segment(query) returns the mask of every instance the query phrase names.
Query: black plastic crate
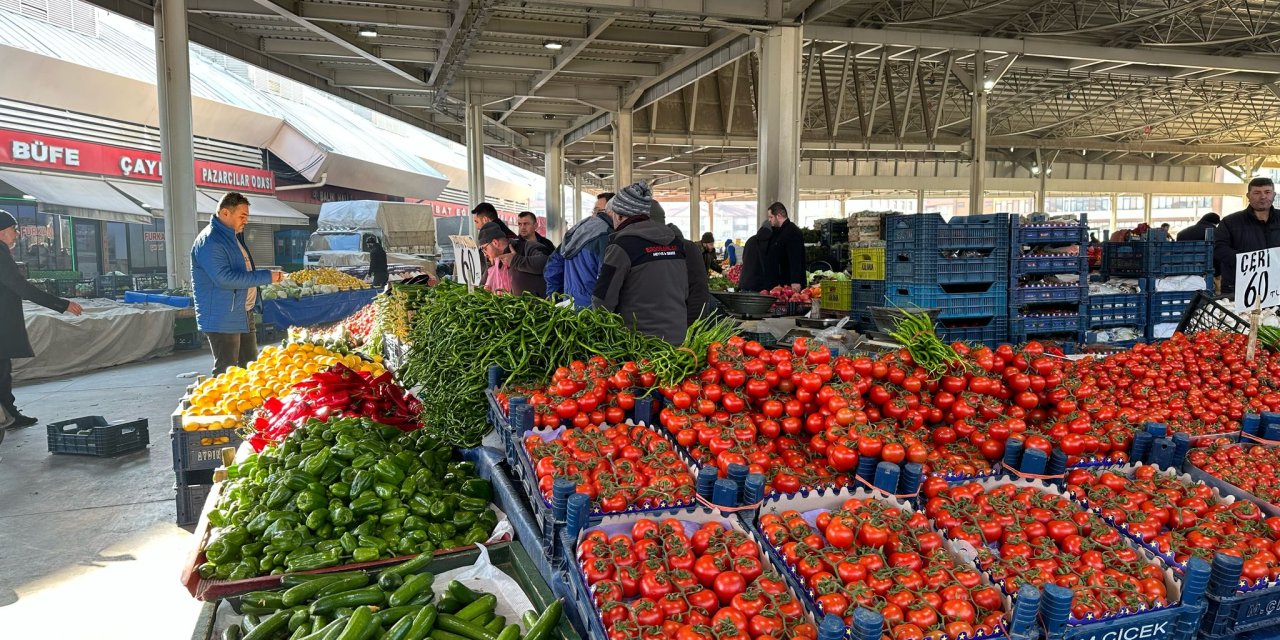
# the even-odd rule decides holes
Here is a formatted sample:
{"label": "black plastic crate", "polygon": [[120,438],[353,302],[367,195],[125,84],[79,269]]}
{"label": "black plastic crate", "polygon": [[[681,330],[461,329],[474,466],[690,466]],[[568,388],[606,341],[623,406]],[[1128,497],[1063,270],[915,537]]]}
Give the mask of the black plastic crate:
{"label": "black plastic crate", "polygon": [[[238,447],[243,439],[235,428],[187,431],[176,429],[170,432],[173,452],[174,470],[181,472],[204,470],[211,470],[222,465],[221,450],[226,447]],[[227,442],[220,442],[225,438]]]}
{"label": "black plastic crate", "polygon": [[176,523],[180,526],[192,525],[197,522],[213,485],[212,470],[193,474],[179,474],[177,481],[174,486],[175,494]]}
{"label": "black plastic crate", "polygon": [[57,453],[110,457],[146,449],[149,444],[148,419],[143,419],[110,423],[103,416],[88,416],[47,424],[48,444],[48,452]]}
{"label": "black plastic crate", "polygon": [[1178,327],[1178,332],[1188,334],[1206,330],[1217,330],[1240,333],[1249,333],[1249,322],[1235,313],[1230,307],[1230,303],[1221,303],[1214,300],[1213,296],[1205,292],[1198,292],[1185,311]]}
{"label": "black plastic crate", "polygon": [[175,343],[174,346],[175,350],[184,351],[200,349],[204,346],[203,334],[197,331],[188,333],[175,334],[174,339]]}

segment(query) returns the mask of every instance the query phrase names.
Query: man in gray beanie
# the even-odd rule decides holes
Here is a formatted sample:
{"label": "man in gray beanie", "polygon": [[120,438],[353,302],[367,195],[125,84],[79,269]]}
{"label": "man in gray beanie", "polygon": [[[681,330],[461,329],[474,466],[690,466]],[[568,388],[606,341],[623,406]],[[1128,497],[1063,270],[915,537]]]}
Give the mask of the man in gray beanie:
{"label": "man in gray beanie", "polygon": [[605,251],[593,295],[593,306],[613,311],[621,315],[626,323],[642,333],[659,337],[674,345],[682,344],[688,326],[687,305],[689,278],[686,268],[686,244],[680,234],[651,217],[653,199],[648,185],[642,181],[631,185],[617,193],[606,206],[606,211],[615,231]]}

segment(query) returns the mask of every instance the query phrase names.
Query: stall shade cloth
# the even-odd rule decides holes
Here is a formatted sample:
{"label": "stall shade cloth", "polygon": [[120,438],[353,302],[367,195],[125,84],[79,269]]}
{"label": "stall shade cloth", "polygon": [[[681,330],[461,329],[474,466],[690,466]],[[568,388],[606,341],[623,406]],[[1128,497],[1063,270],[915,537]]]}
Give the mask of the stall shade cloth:
{"label": "stall shade cloth", "polygon": [[[127,181],[110,180],[111,185],[133,198],[141,202],[143,206],[151,210],[153,215],[157,217],[163,217],[164,203],[164,194],[163,187],[158,184],[143,183]],[[196,210],[199,215],[206,216],[216,213],[217,202],[201,192],[197,191],[196,196]]]}
{"label": "stall shade cloth", "polygon": [[154,217],[102,179],[5,170],[0,170],[0,180],[38,201],[40,211],[51,214],[69,215],[82,218],[119,222],[150,224]]}
{"label": "stall shade cloth", "polygon": [[[250,222],[254,223],[290,226],[307,226],[310,221],[309,217],[275,198],[270,196],[250,194],[245,194],[250,203]],[[224,193],[207,190],[199,190],[203,194],[214,201],[214,209]]]}
{"label": "stall shade cloth", "polygon": [[174,347],[174,321],[178,309],[157,305],[145,307],[100,299],[77,300],[85,310],[80,317],[57,313],[29,302],[24,302],[25,325],[36,357],[31,359],[14,359],[13,374],[17,381],[78,374],[92,370],[106,368],[168,354]]}
{"label": "stall shade cloth", "polygon": [[316,326],[336,322],[351,315],[366,305],[372,302],[377,293],[374,288],[292,299],[262,300],[262,320],[264,324],[283,328],[291,326],[306,327]]}

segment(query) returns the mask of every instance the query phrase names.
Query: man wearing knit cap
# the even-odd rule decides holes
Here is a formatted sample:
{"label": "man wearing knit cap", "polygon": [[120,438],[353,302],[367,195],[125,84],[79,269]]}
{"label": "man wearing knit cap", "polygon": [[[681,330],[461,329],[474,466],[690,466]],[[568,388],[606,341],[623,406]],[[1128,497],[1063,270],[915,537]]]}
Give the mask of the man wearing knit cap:
{"label": "man wearing knit cap", "polygon": [[612,222],[615,232],[606,248],[593,295],[593,305],[618,313],[626,323],[642,333],[655,336],[677,345],[683,342],[687,328],[687,302],[689,287],[684,239],[676,232],[649,216],[654,202],[647,183],[637,182],[618,192],[606,207],[606,213]]}
{"label": "man wearing knit cap", "polygon": [[[4,407],[0,415],[0,425],[9,420],[3,414],[7,413],[12,420],[12,426],[29,426],[39,422],[36,418],[24,416],[18,412],[12,389],[12,358],[33,358],[34,354],[27,335],[23,313],[23,298],[50,309],[78,316],[83,312],[79,304],[49,294],[30,284],[20,273],[11,253],[18,240],[17,220],[9,213],[0,209],[0,406]],[[5,433],[0,428],[0,441]]]}

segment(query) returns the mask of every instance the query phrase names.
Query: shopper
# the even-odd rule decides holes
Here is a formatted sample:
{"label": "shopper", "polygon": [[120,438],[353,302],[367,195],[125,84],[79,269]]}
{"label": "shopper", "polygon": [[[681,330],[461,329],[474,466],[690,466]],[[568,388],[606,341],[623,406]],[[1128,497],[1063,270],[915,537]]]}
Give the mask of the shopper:
{"label": "shopper", "polygon": [[1280,213],[1272,206],[1275,195],[1274,183],[1270,178],[1258,177],[1248,183],[1247,197],[1249,204],[1248,208],[1225,217],[1215,231],[1215,249],[1214,256],[1216,271],[1221,278],[1221,292],[1228,295],[1234,293],[1237,253],[1280,247]]}
{"label": "shopper", "polygon": [[1197,223],[1179,232],[1176,237],[1176,241],[1205,241],[1208,236],[1209,230],[1216,229],[1221,221],[1221,216],[1215,212],[1210,212],[1201,217]]}
{"label": "shopper", "polygon": [[677,345],[683,343],[687,327],[687,301],[689,288],[685,244],[680,235],[658,221],[651,219],[652,196],[648,186],[644,181],[631,184],[613,197],[606,206],[606,213],[610,218],[616,231],[606,248],[593,295],[593,305],[620,314],[627,324],[642,333],[655,336]]}
{"label": "shopper", "polygon": [[745,243],[742,254],[742,267],[739,277],[738,290],[748,292],[759,292],[767,288],[767,280],[764,259],[773,236],[773,229],[767,222]]}
{"label": "shopper", "polygon": [[388,280],[388,264],[386,251],[381,245],[380,241],[375,237],[368,238],[369,268],[369,274],[373,288],[379,289],[385,286]]}
{"label": "shopper", "polygon": [[548,294],[566,294],[572,297],[576,307],[583,308],[591,306],[593,292],[597,281],[604,252],[613,229],[612,219],[605,213],[604,207],[612,198],[614,194],[605,192],[597,196],[597,206],[592,215],[575,224],[566,234],[561,246],[549,257],[544,274]]}
{"label": "shopper", "polygon": [[258,287],[281,281],[283,272],[257,269],[243,236],[250,214],[250,201],[241,193],[231,192],[224,195],[215,214],[194,241],[191,256],[191,268],[197,327],[207,335],[215,361],[213,375],[219,375],[232,366],[245,366],[257,357],[257,346],[252,317]]}
{"label": "shopper", "polygon": [[724,273],[718,258],[715,247],[715,240],[712,232],[705,232],[701,238],[701,243],[700,252],[704,265],[704,270],[709,271],[714,271],[720,274]]}
{"label": "shopper", "polygon": [[1170,223],[1163,223],[1160,228],[1162,235],[1159,239],[1166,241],[1173,241],[1174,238],[1171,232],[1171,227]]}
{"label": "shopper", "polygon": [[726,239],[724,247],[725,256],[730,267],[737,265],[737,247],[733,239]]}
{"label": "shopper", "polygon": [[510,241],[511,251],[498,256],[511,271],[513,294],[529,293],[539,297],[546,297],[546,287],[544,274],[551,251],[543,244],[537,241],[520,237]]}
{"label": "shopper", "polygon": [[556,248],[555,244],[548,239],[537,232],[537,217],[534,213],[527,211],[523,211],[518,214],[517,223],[517,231],[519,238],[526,241],[535,242],[539,244],[545,248],[548,255],[554,252]]}
{"label": "shopper", "polygon": [[[11,253],[11,249],[16,246],[18,235],[17,222],[14,216],[6,211],[0,209],[0,406],[12,421],[9,426],[18,427],[29,426],[39,422],[36,418],[23,415],[18,411],[12,389],[12,359],[17,358],[33,358],[34,353],[27,336],[23,308],[24,299],[59,312],[79,316],[83,310],[80,305],[42,291],[30,283],[21,275]],[[0,426],[9,420],[0,414]],[[0,441],[5,432],[0,427]]]}
{"label": "shopper", "polygon": [[505,257],[513,253],[509,238],[495,221],[489,221],[479,229],[477,244],[490,265],[485,275],[484,284],[485,288],[495,293],[513,292],[513,283],[512,272],[508,261]]}
{"label": "shopper", "polygon": [[805,256],[805,248],[802,234],[797,225],[789,219],[786,207],[781,202],[775,202],[768,207],[768,221],[774,231],[765,253],[764,263],[766,279],[764,289],[768,289],[777,286],[789,286],[797,292],[806,285]]}
{"label": "shopper", "polygon": [[509,238],[513,238],[517,235],[512,232],[508,225],[499,218],[496,208],[491,204],[487,202],[482,202],[472,209],[473,224],[477,232],[490,222],[495,222],[504,232]]}
{"label": "shopper", "polygon": [[689,280],[689,292],[686,298],[686,318],[689,325],[693,324],[698,318],[710,312],[714,304],[709,291],[709,276],[698,244],[684,238],[679,228],[674,225],[666,223],[665,211],[655,199],[652,203],[650,213],[651,219],[665,225],[679,236],[684,246],[686,269]]}

